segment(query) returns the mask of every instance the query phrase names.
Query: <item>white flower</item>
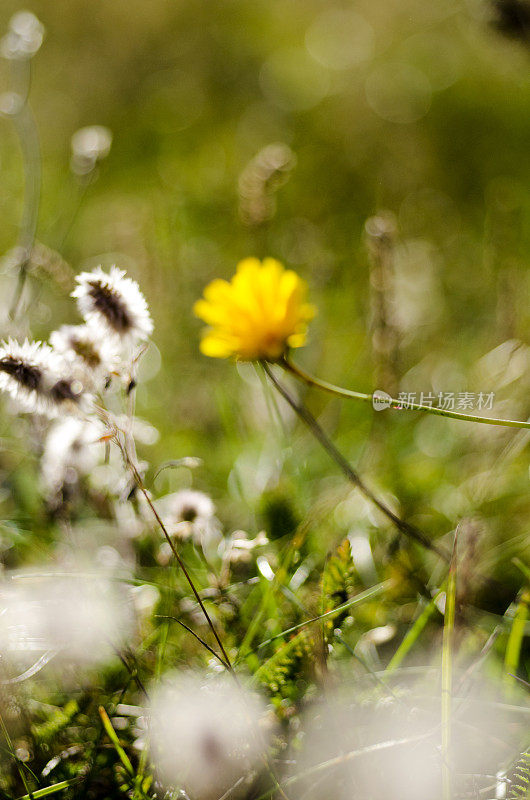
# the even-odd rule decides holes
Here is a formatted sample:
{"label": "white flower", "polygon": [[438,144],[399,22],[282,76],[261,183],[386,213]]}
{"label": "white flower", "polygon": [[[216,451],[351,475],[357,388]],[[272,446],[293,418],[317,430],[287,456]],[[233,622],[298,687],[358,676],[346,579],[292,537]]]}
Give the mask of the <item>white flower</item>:
{"label": "white flower", "polygon": [[208,800],[218,798],[237,781],[250,774],[266,747],[259,725],[264,709],[261,700],[238,686],[226,674],[210,681],[188,673],[170,679],[154,693],[149,716],[149,726],[152,758],[156,772],[166,787],[184,788],[195,800]]}
{"label": "white flower", "polygon": [[119,363],[119,350],[118,343],[115,337],[104,337],[91,325],[64,325],[50,335],[50,343],[55,351],[62,355],[65,359],[80,366],[82,370],[84,381],[101,386],[111,373],[117,370]]}
{"label": "white flower", "polygon": [[196,543],[201,544],[204,534],[219,526],[215,514],[215,505],[209,496],[202,492],[190,489],[184,489],[165,496],[157,501],[156,505],[170,534],[184,540],[193,538]]}
{"label": "white flower", "polygon": [[53,417],[61,413],[74,413],[86,405],[88,399],[84,392],[84,386],[69,369],[68,364],[49,346],[41,342],[32,342],[26,341],[21,344],[11,339],[0,344],[0,390],[9,393],[24,411],[44,414]]}
{"label": "white flower", "polygon": [[41,461],[41,486],[49,501],[53,502],[60,498],[61,492],[70,488],[76,484],[82,476],[86,475],[98,464],[103,454],[103,446],[97,441],[103,432],[103,426],[96,420],[84,421],[75,417],[68,417],[54,422],[48,432]]}
{"label": "white flower", "polygon": [[9,21],[8,32],[0,41],[0,53],[4,58],[11,59],[25,60],[31,58],[39,49],[43,41],[45,30],[43,25],[34,14],[28,11],[20,11],[13,15]]}
{"label": "white flower", "polygon": [[107,157],[110,151],[112,142],[112,133],[107,127],[96,125],[81,128],[73,134],[71,140],[72,156],[71,165],[73,172],[79,175],[85,175],[91,172],[99,161]]}
{"label": "white flower", "polygon": [[211,498],[203,492],[189,489],[183,489],[165,497],[164,499],[174,522],[194,522],[199,519],[206,520],[214,516],[215,512],[215,506]]}
{"label": "white flower", "polygon": [[80,575],[72,576],[54,576],[50,578],[26,577],[0,583],[0,646],[5,657],[12,661],[20,661],[28,651],[33,654],[53,650],[61,661],[80,663],[100,663],[112,657],[116,649],[130,641],[132,635],[134,617],[129,597],[124,597],[109,581],[98,579],[88,579]]}
{"label": "white flower", "polygon": [[100,266],[91,272],[84,272],[76,277],[77,287],[71,295],[76,298],[80,313],[88,323],[95,324],[124,340],[146,340],[152,332],[153,325],[145,298],[134,280],[125,277],[126,272],[113,266],[109,273],[105,273]]}

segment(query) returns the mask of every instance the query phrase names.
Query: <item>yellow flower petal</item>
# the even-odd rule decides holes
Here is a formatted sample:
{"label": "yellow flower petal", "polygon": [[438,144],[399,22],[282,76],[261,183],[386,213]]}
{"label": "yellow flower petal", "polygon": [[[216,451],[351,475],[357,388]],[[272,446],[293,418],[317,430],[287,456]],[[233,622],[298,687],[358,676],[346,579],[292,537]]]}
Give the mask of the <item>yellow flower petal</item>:
{"label": "yellow flower petal", "polygon": [[305,343],[308,321],[314,316],[316,309],[305,302],[307,286],[293,270],[285,270],[280,262],[272,258],[267,258],[262,262],[255,258],[248,258],[238,263],[235,276],[229,282],[218,279],[211,282],[204,290],[204,298],[196,302],[193,308],[195,315],[209,324],[201,343],[201,351],[207,355],[219,358],[233,356],[245,360],[265,360],[274,361],[280,359],[289,347],[299,347]]}
{"label": "yellow flower petal", "polygon": [[233,354],[233,350],[226,341],[212,334],[210,334],[203,337],[200,343],[200,349],[203,354],[210,357],[225,358],[230,356]]}

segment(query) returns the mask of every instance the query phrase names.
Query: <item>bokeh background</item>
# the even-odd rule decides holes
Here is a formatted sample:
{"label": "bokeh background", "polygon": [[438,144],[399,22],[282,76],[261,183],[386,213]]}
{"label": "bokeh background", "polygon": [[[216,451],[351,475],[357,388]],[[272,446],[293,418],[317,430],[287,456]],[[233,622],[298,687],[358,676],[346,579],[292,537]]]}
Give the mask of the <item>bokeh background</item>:
{"label": "bokeh background", "polygon": [[[437,725],[447,563],[397,533],[352,487],[252,366],[208,359],[199,353],[200,325],[191,306],[211,279],[231,276],[240,258],[274,256],[305,278],[318,313],[297,362],[319,377],[359,391],[495,393],[491,415],[524,420],[530,416],[529,280],[530,230],[530,8],[524,0],[34,0],[27,6],[44,24],[47,38],[33,59],[30,101],[40,134],[42,189],[36,248],[18,320],[7,319],[17,280],[12,253],[23,208],[24,173],[18,138],[5,104],[13,65],[0,58],[0,294],[1,336],[43,338],[63,323],[79,321],[70,293],[79,270],[116,263],[138,280],[152,311],[156,332],[140,369],[136,411],[146,422],[138,447],[154,499],[189,486],[211,495],[216,506],[215,533],[241,531],[262,544],[234,565],[188,540],[180,550],[235,663],[267,700],[282,775],[342,751]],[[18,757],[38,775],[39,784],[75,779],[68,796],[99,800],[133,792],[102,725],[97,706],[106,706],[138,775],[147,764],[137,755],[145,702],[142,687],[174,668],[215,672],[217,663],[189,632],[210,635],[183,579],[129,485],[124,492],[119,458],[105,489],[82,476],[71,496],[54,505],[42,490],[40,457],[47,437],[44,422],[14,414],[3,400],[0,421],[0,562],[4,589],[37,568],[53,586],[55,571],[86,569],[112,578],[123,603],[140,602],[134,641],[111,662],[91,675],[53,662],[0,692],[1,707]],[[528,433],[336,400],[285,379],[366,481],[389,506],[450,552],[457,524],[460,532],[454,666],[476,682],[455,703],[463,726],[454,734],[460,799],[494,795],[490,779],[528,746],[528,706],[522,681],[530,681],[528,581],[530,559]],[[439,797],[421,778],[433,751],[413,748],[369,763],[365,797]],[[71,171],[70,139],[77,129],[97,123],[113,132],[112,148],[88,182]],[[303,750],[303,714],[342,677],[349,698],[332,711],[331,730],[317,723]],[[306,626],[307,620],[391,578],[391,587],[320,625]],[[0,788],[11,797],[27,795],[15,761],[2,753]],[[337,785],[303,786],[304,796],[344,797],[340,770]],[[54,601],[69,608],[67,634],[73,641],[85,624],[60,593]],[[0,36],[21,4],[20,0],[1,0]],[[189,456],[202,458],[202,467],[162,470],[162,464]],[[366,777],[354,765],[343,774],[358,787]],[[22,651],[20,672],[32,663],[32,649]],[[134,797],[153,797],[148,780]],[[100,610],[100,616],[121,626],[116,614]],[[2,660],[2,676],[19,674]],[[15,606],[13,627],[25,635]],[[171,623],[184,618],[188,631]]]}
{"label": "bokeh background", "polygon": [[[319,313],[299,362],[320,376],[358,390],[495,392],[494,416],[528,418],[529,251],[530,95],[527,7],[522,3],[479,0],[363,0],[331,3],[320,0],[222,0],[218,2],[35,0],[30,7],[46,26],[46,41],[34,60],[31,104],[40,130],[43,174],[38,241],[61,254],[66,264],[45,278],[38,269],[31,278],[30,324],[34,335],[45,339],[54,327],[77,318],[68,294],[76,272],[89,265],[117,263],[137,278],[150,303],[156,331],[138,391],[138,411],[161,432],[158,441],[144,451],[154,470],[164,461],[190,455],[205,459],[193,476],[194,486],[212,493],[225,524],[287,537],[302,520],[312,520],[313,545],[322,553],[353,525],[380,525],[347,499],[348,489],[316,445],[279,404],[284,428],[271,418],[259,378],[252,369],[206,359],[198,351],[201,324],[192,316],[192,304],[212,277],[230,277],[238,260],[249,255],[277,257],[306,278]],[[482,601],[503,614],[522,578],[510,560],[515,553],[528,556],[528,469],[524,434],[415,415],[375,414],[370,407],[330,400],[312,391],[305,398],[342,450],[403,514],[435,536],[445,536],[462,517],[477,518],[481,529],[479,559],[490,573],[502,574],[504,590]],[[21,210],[23,179],[19,147],[9,118],[0,118],[0,250],[14,247]],[[392,365],[377,343],[378,288],[364,226],[373,214],[389,214],[393,230],[391,286],[383,292],[393,337]],[[81,125],[105,125],[113,132],[113,148],[81,200],[70,167],[70,137]],[[16,448],[5,457],[20,497],[6,509],[23,527],[38,505],[27,460]],[[160,493],[192,480],[191,475],[167,471],[154,484]],[[21,6],[18,0],[4,0],[0,12],[0,30]],[[1,290],[10,298],[14,279],[6,265]],[[7,86],[9,64],[1,63],[0,86]],[[13,420],[3,421],[4,436],[13,433]]]}

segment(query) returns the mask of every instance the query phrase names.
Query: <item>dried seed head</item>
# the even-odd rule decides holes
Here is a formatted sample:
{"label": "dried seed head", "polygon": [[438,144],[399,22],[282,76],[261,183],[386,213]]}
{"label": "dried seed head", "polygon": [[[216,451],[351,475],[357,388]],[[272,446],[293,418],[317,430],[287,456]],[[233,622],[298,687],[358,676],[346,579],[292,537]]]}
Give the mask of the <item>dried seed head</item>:
{"label": "dried seed head", "polygon": [[64,325],[50,335],[50,343],[56,352],[62,355],[65,359],[81,369],[83,382],[98,387],[104,384],[109,375],[119,368],[119,343],[116,337],[102,337],[93,325]]}
{"label": "dried seed head", "polygon": [[88,474],[104,456],[104,445],[98,441],[104,431],[104,426],[96,419],[85,420],[74,417],[65,417],[53,422],[47,434],[41,461],[41,487],[50,506],[58,506],[63,495],[67,497],[78,484],[80,478]]}
{"label": "dried seed head", "polygon": [[197,544],[201,544],[206,534],[210,533],[218,528],[218,521],[215,515],[215,505],[209,496],[202,492],[190,489],[183,489],[160,498],[157,502],[157,507],[162,515],[171,535],[183,540],[192,538]]}
{"label": "dried seed head", "polygon": [[53,580],[37,579],[18,582],[7,580],[0,581],[0,601],[3,612],[0,618],[0,645],[4,656],[16,663],[22,658],[27,658],[28,650],[37,654],[50,650],[54,651],[59,662],[79,665],[102,664],[114,658],[116,650],[132,640],[134,632],[134,618],[132,605],[128,596],[116,591],[115,586],[105,578],[89,579],[81,575],[71,576],[55,575]]}
{"label": "dried seed head", "polygon": [[158,776],[164,786],[182,785],[190,795],[198,800],[215,800],[258,762],[267,743],[259,725],[265,708],[259,697],[225,679],[209,680],[198,675],[181,673],[165,679],[164,683],[155,689],[149,713],[149,729],[151,736],[151,757]]}
{"label": "dried seed head", "polygon": [[87,401],[83,385],[71,371],[68,364],[49,346],[40,342],[32,342],[26,341],[21,344],[11,339],[0,346],[0,391],[5,391],[19,404],[22,410],[35,413],[40,413],[53,417],[61,413],[76,413]]}
{"label": "dried seed head", "polygon": [[125,272],[114,266],[107,274],[99,267],[90,273],[86,272],[80,274],[76,279],[78,286],[71,295],[76,298],[80,312],[88,323],[101,325],[108,331],[124,340],[146,340],[152,332],[153,326],[146,301],[136,282],[125,276]]}

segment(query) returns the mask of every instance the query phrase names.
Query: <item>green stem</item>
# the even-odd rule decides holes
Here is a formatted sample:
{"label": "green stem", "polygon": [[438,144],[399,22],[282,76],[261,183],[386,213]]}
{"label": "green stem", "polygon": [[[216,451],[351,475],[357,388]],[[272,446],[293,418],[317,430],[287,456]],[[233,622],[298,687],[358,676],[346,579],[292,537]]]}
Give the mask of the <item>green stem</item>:
{"label": "green stem", "polygon": [[224,647],[220,637],[212,621],[189,573],[172,540],[162,520],[155,507],[139,473],[134,463],[129,461],[129,465],[137,486],[143,495],[150,509],[167,541],[176,560],[188,583],[198,603],[210,629],[220,649],[222,656],[220,660],[224,662],[228,670],[235,675],[230,659]]}
{"label": "green stem", "polygon": [[31,260],[32,251],[34,246],[39,212],[41,180],[41,165],[39,135],[35,120],[28,102],[28,98],[31,81],[31,72],[30,65],[23,64],[23,86],[20,91],[21,106],[13,116],[13,122],[19,139],[22,155],[25,179],[24,200],[22,218],[20,224],[19,238],[18,245],[20,250],[17,283],[9,311],[9,320],[15,320],[22,297]]}
{"label": "green stem", "polygon": [[409,651],[419,638],[422,632],[436,609],[436,603],[441,594],[442,590],[440,590],[425,607],[411,626],[386,668],[385,672],[391,674],[399,667]]}
{"label": "green stem", "polygon": [[505,673],[504,679],[509,692],[513,692],[516,681],[516,675],[518,670],[522,652],[522,648],[525,632],[525,625],[528,615],[530,600],[530,591],[527,589],[521,592],[521,597],[515,608],[513,615],[513,621],[506,648],[504,661]]}
{"label": "green stem", "polygon": [[17,769],[23,785],[27,793],[28,800],[33,800],[34,795],[27,781],[24,771],[25,766],[23,762],[20,761],[13,747],[12,741],[2,716],[0,714],[0,726],[9,751],[15,761]]}
{"label": "green stem", "polygon": [[296,401],[285,387],[276,377],[268,362],[261,362],[262,366],[272,383],[297,415],[306,425],[313,435],[351,483],[390,520],[401,533],[416,541],[424,547],[432,551],[449,563],[449,557],[445,550],[432,541],[419,529],[415,526],[402,519],[389,508],[385,503],[378,498],[328,437],[315,418],[305,405]]}
{"label": "green stem", "polygon": [[[506,427],[530,429],[530,420],[526,421],[511,420],[483,417],[471,414],[466,414],[430,406],[409,402],[404,406],[401,401],[391,398],[384,393],[380,393],[380,397],[385,400],[389,408],[401,411],[419,411],[458,420]],[[306,384],[320,389],[335,396],[345,399],[354,399],[373,404],[374,400],[378,398],[378,393],[372,394],[361,393],[339,387],[311,376],[286,357],[278,363],[285,369]]]}
{"label": "green stem", "polygon": [[442,746],[442,788],[443,800],[451,800],[452,796],[451,763],[451,751],[453,680],[453,663],[454,635],[456,611],[456,584],[458,528],[457,527],[447,583],[445,606],[442,651],[441,694]]}

